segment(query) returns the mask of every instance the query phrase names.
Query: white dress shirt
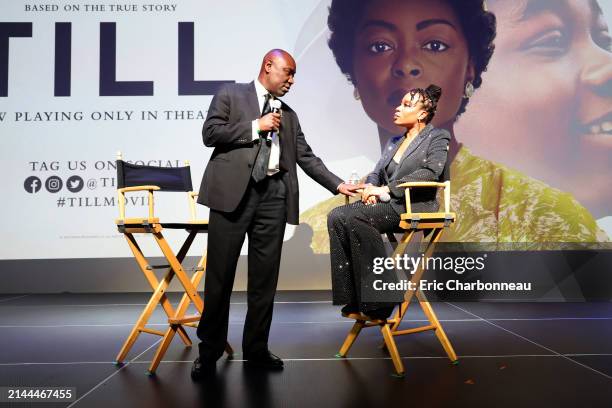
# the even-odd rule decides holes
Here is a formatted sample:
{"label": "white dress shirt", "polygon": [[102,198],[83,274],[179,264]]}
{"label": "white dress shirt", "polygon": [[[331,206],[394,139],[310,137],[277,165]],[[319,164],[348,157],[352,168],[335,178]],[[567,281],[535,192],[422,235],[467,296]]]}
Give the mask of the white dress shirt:
{"label": "white dress shirt", "polygon": [[[270,176],[279,172],[280,149],[279,140],[279,132],[271,133],[272,139],[270,158],[269,158],[267,175]],[[258,81],[260,80],[256,79],[254,81],[260,112],[263,110],[266,95],[271,93]],[[252,123],[252,140],[259,140],[259,132],[258,119],[255,119]],[[271,95],[270,102],[275,98]]]}

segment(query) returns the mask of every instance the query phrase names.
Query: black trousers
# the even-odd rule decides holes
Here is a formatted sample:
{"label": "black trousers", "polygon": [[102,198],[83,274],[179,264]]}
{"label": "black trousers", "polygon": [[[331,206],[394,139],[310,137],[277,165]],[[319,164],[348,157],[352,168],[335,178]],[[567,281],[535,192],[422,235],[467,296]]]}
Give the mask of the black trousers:
{"label": "black trousers", "polygon": [[199,350],[201,358],[216,361],[223,353],[227,337],[230,301],[237,263],[245,237],[248,236],[248,273],[247,296],[248,309],[244,328],[242,348],[245,355],[266,351],[273,310],[273,305],[278,278],[283,237],[286,223],[286,201],[287,189],[280,175],[270,176],[258,183],[251,182],[238,208],[230,213],[211,210],[209,222],[208,253],[204,295],[204,311],[196,333],[200,339]]}
{"label": "black trousers", "polygon": [[401,218],[389,203],[379,203],[372,205],[365,205],[361,201],[347,205],[338,207],[331,211],[327,220],[330,243],[330,259],[331,263],[333,304],[339,305],[351,303],[359,305],[359,310],[365,312],[382,307],[388,307],[402,301],[402,293],[375,293],[372,289],[372,281],[380,278],[390,281],[396,281],[395,271],[389,271],[382,275],[377,275],[373,273],[374,258],[387,257],[387,252],[382,238],[381,233],[391,232],[397,229]]}

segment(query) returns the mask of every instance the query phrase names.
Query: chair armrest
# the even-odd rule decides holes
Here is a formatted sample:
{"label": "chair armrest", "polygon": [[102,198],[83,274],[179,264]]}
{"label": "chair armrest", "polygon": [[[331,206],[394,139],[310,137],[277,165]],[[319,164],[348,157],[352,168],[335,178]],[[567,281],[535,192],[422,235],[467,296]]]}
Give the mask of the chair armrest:
{"label": "chair armrest", "polygon": [[152,185],[143,185],[141,186],[134,186],[121,188],[117,189],[118,197],[118,203],[120,215],[120,219],[125,219],[125,193],[128,192],[144,191],[148,191],[148,196],[149,218],[154,218],[154,204],[153,191],[160,190],[160,187]]}
{"label": "chair armrest", "polygon": [[138,186],[126,187],[117,189],[118,192],[121,193],[139,191],[155,191],[160,190],[160,187],[152,185],[141,185],[143,186]]}
{"label": "chair armrest", "polygon": [[446,185],[445,183],[437,182],[407,182],[405,183],[400,184],[396,187],[410,188],[411,187],[445,187]]}
{"label": "chair armrest", "polygon": [[190,217],[190,222],[197,222],[196,215],[196,202],[195,198],[199,196],[199,193],[193,191],[189,191],[188,193],[187,191],[190,209],[190,213],[191,219]]}

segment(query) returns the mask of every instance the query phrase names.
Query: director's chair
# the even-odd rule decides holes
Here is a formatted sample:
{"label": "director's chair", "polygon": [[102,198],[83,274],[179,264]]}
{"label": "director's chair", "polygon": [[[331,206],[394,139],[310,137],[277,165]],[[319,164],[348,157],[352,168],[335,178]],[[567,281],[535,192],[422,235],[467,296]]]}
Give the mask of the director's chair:
{"label": "director's chair", "polygon": [[[404,293],[404,299],[392,317],[387,319],[371,319],[360,313],[347,314],[347,317],[356,320],[336,357],[345,357],[362,329],[366,327],[380,327],[384,340],[384,345],[391,357],[397,376],[404,377],[405,370],[395,342],[394,337],[431,330],[433,330],[452,363],[458,363],[458,359],[450,342],[443,328],[422,290],[408,290]],[[403,255],[407,246],[416,232],[423,231],[425,235],[430,237],[428,241],[424,242],[425,248],[423,255],[424,260],[430,258],[445,228],[449,227],[455,220],[456,215],[450,211],[450,181],[443,182],[411,182],[400,184],[399,187],[405,188],[406,212],[401,217],[399,228],[403,235],[401,239],[397,244],[392,256]],[[443,188],[444,212],[426,213],[413,213],[411,209],[410,189],[423,188],[433,188]],[[415,295],[421,308],[429,321],[428,325],[409,329],[399,330],[400,325],[408,309],[409,304]],[[412,287],[417,288],[424,272],[424,263],[420,262],[411,279]],[[391,241],[396,241],[392,234],[388,234]]]}
{"label": "director's chair", "polygon": [[[193,192],[189,162],[183,167],[160,167],[131,164],[123,161],[119,151],[117,162],[117,184],[119,217],[116,221],[117,229],[124,235],[136,261],[153,291],[149,300],[124,343],[116,358],[116,363],[121,364],[141,333],[153,334],[163,337],[146,374],[153,375],[162,359],[176,332],[186,346],[191,346],[192,342],[186,332],[184,326],[196,327],[204,308],[204,303],[197,290],[205,272],[206,264],[206,251],[195,267],[186,270],[182,264],[197,234],[208,232],[208,220],[196,220],[196,207],[195,198],[198,194]],[[154,191],[186,192],[189,204],[190,218],[188,222],[162,222],[154,213]],[[168,264],[154,265],[149,263],[137,242],[134,234],[145,234],[152,235]],[[148,192],[148,217],[126,218],[126,193]],[[176,255],[162,234],[164,229],[185,230],[189,234]],[[148,320],[159,303],[168,317],[168,327],[164,332],[146,327]],[[184,292],[178,306],[174,309],[166,294],[167,289],[176,275]],[[191,302],[199,313],[191,316],[185,315]],[[154,272],[157,268],[166,270],[162,279],[158,280]],[[226,351],[231,359],[234,350],[226,343]]]}

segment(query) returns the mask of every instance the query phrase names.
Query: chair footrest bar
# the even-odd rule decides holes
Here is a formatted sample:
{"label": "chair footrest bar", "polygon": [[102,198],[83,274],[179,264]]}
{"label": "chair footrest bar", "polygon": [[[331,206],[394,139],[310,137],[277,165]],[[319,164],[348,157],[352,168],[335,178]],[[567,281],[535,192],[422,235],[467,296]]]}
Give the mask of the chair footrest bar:
{"label": "chair footrest bar", "polygon": [[171,324],[183,324],[195,322],[199,322],[199,321],[201,317],[200,315],[188,315],[190,316],[186,316],[179,318],[168,318],[168,323]]}
{"label": "chair footrest bar", "polygon": [[[148,270],[161,269],[169,269],[171,266],[167,264],[161,264],[157,265],[147,265],[146,269]],[[184,271],[189,272],[204,271],[206,267],[198,266],[200,267],[183,268]]]}
{"label": "chair footrest bar", "polygon": [[187,272],[205,271],[205,267],[199,266],[201,267],[182,268]]}
{"label": "chair footrest bar", "polygon": [[386,324],[387,324],[384,320],[378,319],[374,320],[366,320],[364,327],[369,327],[380,326]]}
{"label": "chair footrest bar", "polygon": [[[351,313],[342,316],[356,321],[360,321],[365,322],[365,327],[378,326],[386,322],[385,320],[379,319],[372,319],[365,315],[360,313]],[[396,320],[392,318],[388,318],[390,319],[386,319],[387,324],[393,324]]]}
{"label": "chair footrest bar", "polygon": [[148,270],[159,269],[166,269],[170,268],[170,265],[166,264],[160,264],[158,265],[147,265],[146,269]]}
{"label": "chair footrest bar", "polygon": [[391,332],[393,336],[398,336],[402,335],[415,333],[422,332],[430,330],[435,330],[437,326],[431,325],[427,325],[429,326],[424,326],[411,329],[401,330]]}
{"label": "chair footrest bar", "polygon": [[157,330],[145,328],[141,328],[140,331],[143,332],[151,334],[159,335],[160,336],[164,336],[165,334],[166,333]]}

